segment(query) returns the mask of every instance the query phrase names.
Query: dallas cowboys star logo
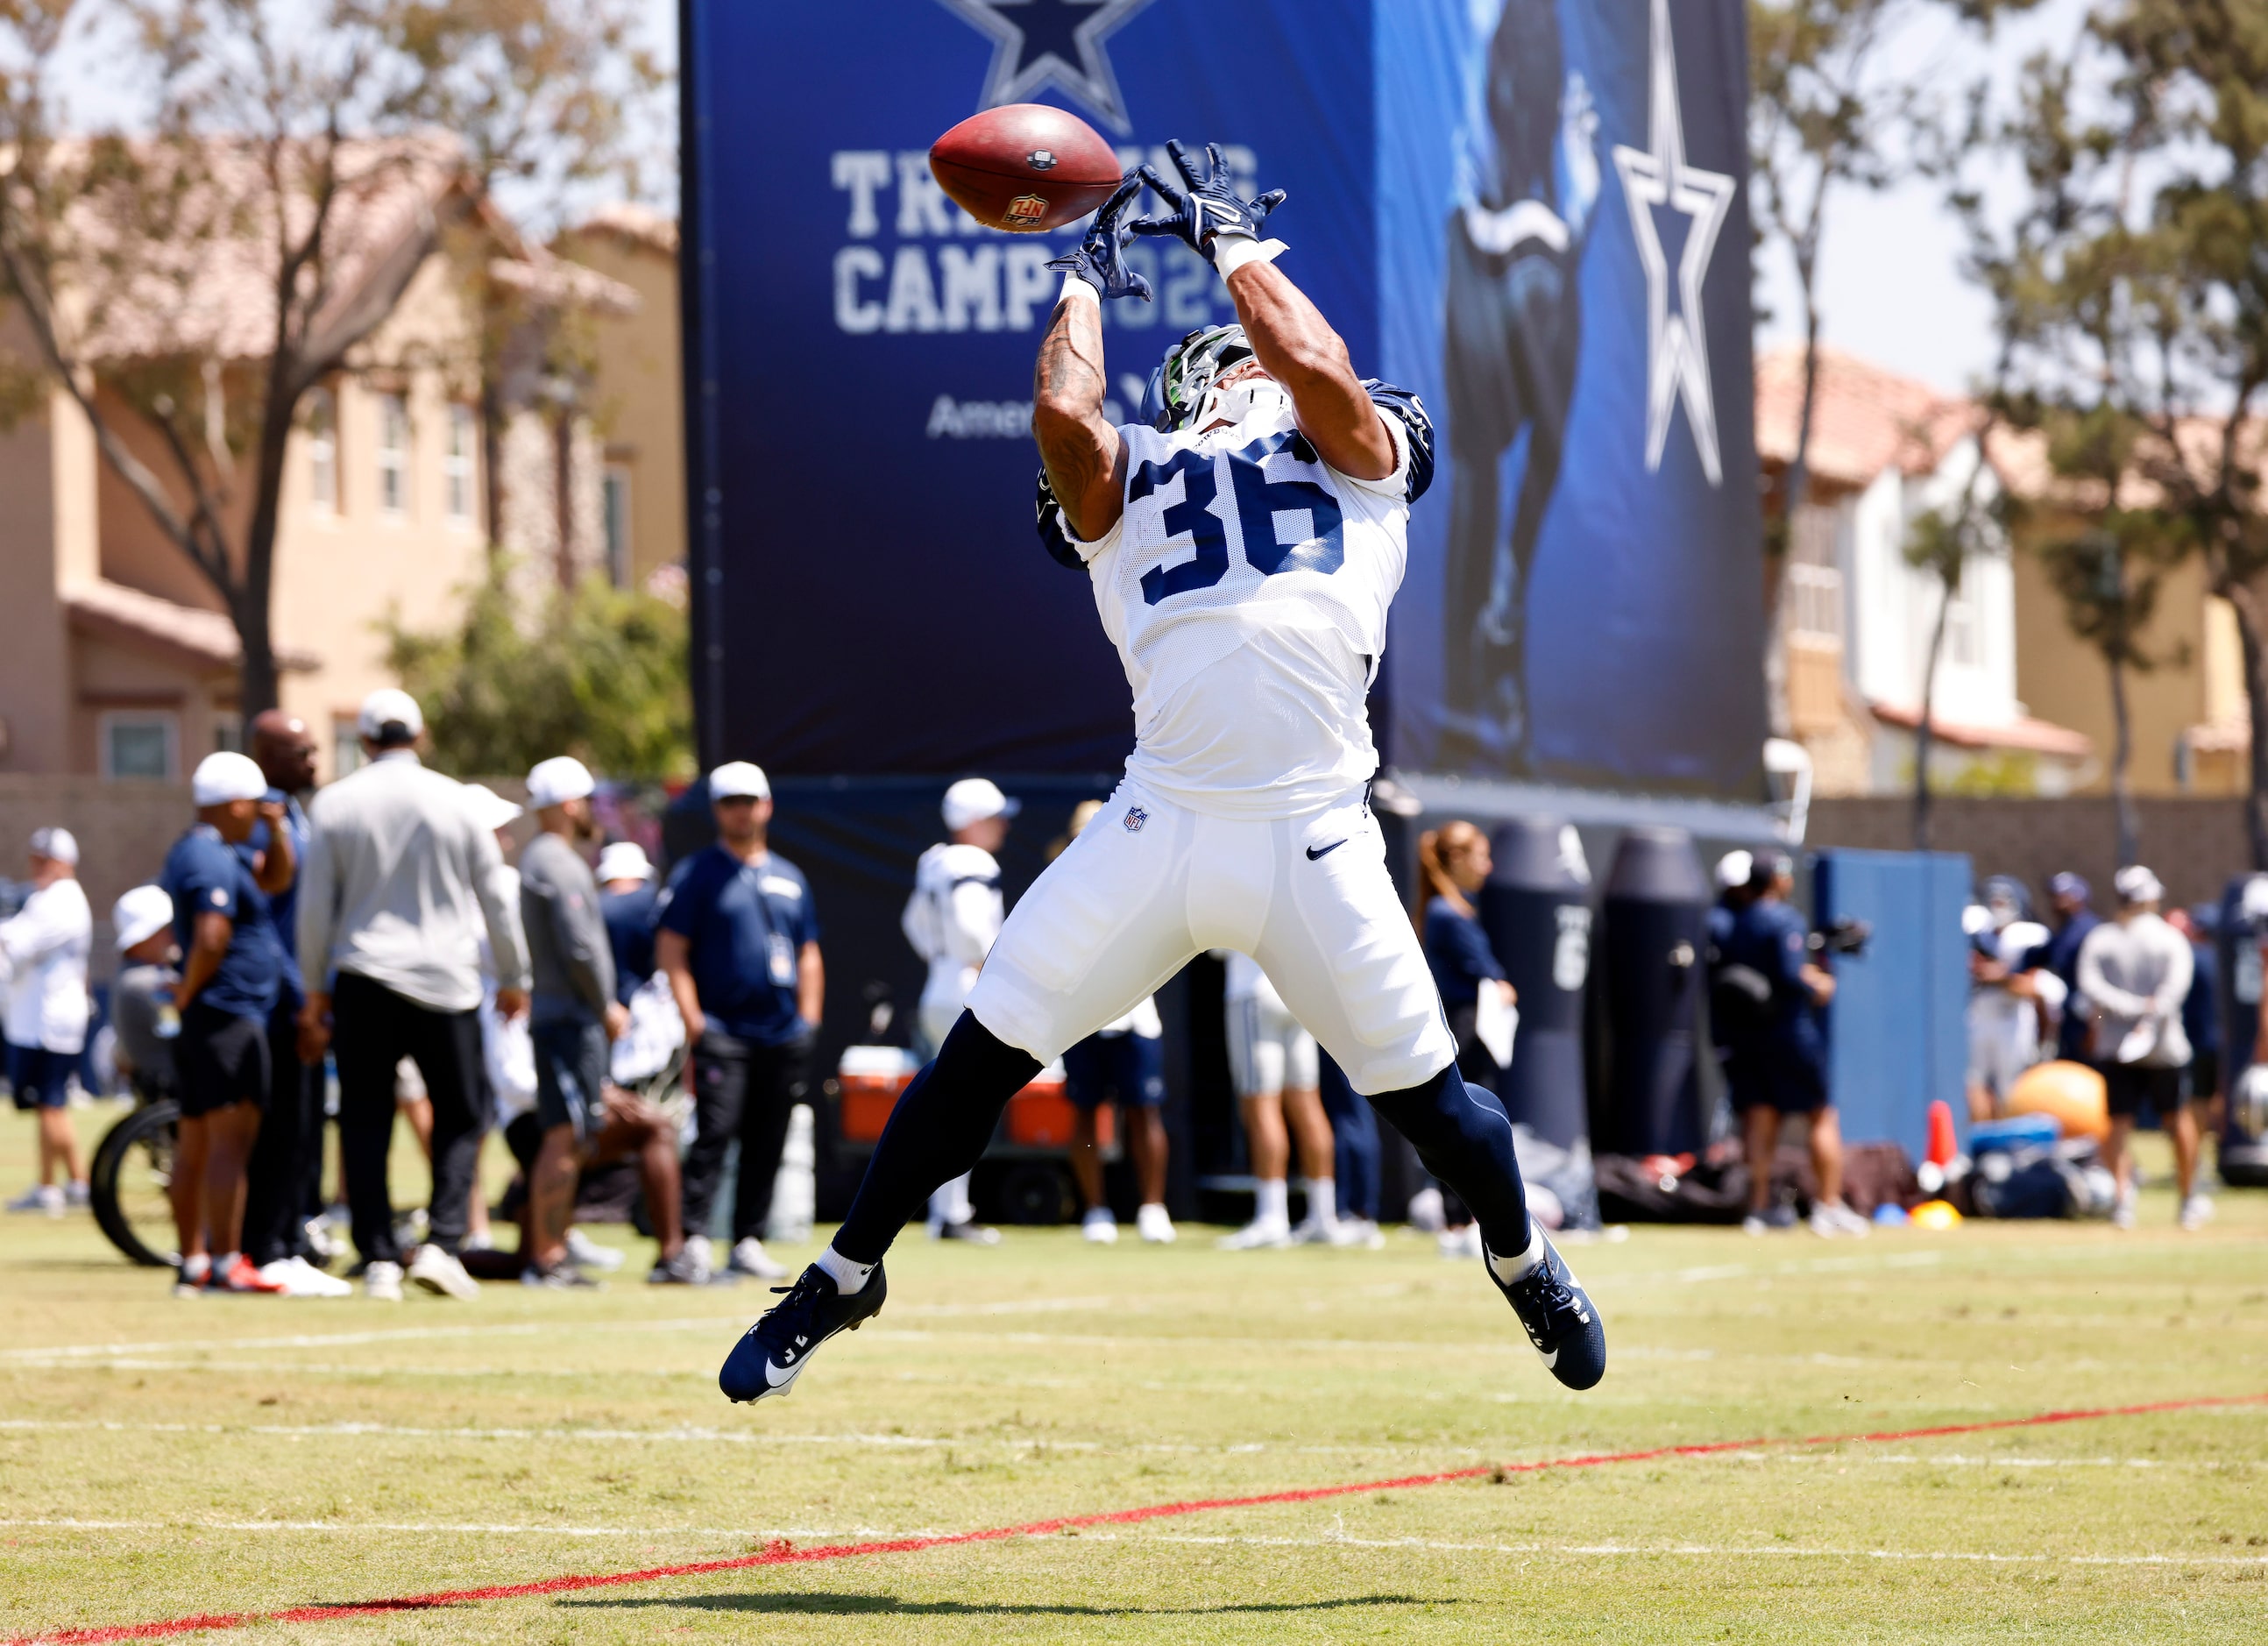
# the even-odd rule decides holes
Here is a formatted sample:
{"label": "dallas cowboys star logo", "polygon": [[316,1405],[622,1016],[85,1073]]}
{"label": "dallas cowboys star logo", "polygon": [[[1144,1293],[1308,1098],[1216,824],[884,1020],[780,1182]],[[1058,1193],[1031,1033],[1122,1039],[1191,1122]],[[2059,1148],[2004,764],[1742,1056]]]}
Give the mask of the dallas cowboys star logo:
{"label": "dallas cowboys star logo", "polygon": [[1132,129],[1105,45],[1106,41],[1152,0],[939,0],[946,7],[997,42],[980,105],[981,109],[1026,100],[1043,87],[1055,87],[1082,104],[1122,137]]}
{"label": "dallas cowboys star logo", "polygon": [[[1647,284],[1649,348],[1646,461],[1649,473],[1660,469],[1675,402],[1682,397],[1705,476],[1713,488],[1722,483],[1701,292],[1718,236],[1728,212],[1737,183],[1731,175],[1692,166],[1686,162],[1668,0],[1651,0],[1650,151],[1617,144],[1613,150]],[[1679,312],[1668,312],[1668,272],[1655,211],[1664,207],[1690,219],[1677,273]]]}

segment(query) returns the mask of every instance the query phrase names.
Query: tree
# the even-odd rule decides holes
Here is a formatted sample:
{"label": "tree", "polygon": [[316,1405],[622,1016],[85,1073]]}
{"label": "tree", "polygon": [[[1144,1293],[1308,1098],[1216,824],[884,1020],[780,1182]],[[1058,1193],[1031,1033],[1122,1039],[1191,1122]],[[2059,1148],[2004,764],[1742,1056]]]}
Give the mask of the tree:
{"label": "tree", "polygon": [[1749,0],[1748,11],[1750,86],[1749,143],[1752,196],[1759,240],[1784,247],[1793,266],[1803,350],[1801,393],[1794,451],[1783,479],[1777,513],[1768,513],[1764,555],[1767,683],[1774,731],[1785,735],[1787,716],[1779,621],[1785,571],[1793,524],[1809,496],[1809,448],[1819,384],[1822,319],[1817,284],[1833,195],[1848,189],[1881,190],[1904,179],[1924,162],[1907,140],[1927,114],[1932,72],[1900,76],[1884,65],[1886,51],[1903,31],[1933,11],[1948,13],[1963,26],[1989,26],[1999,11],[2029,6],[2034,0]]}
{"label": "tree", "polygon": [[423,633],[388,623],[389,665],[426,709],[434,764],[461,777],[520,773],[553,754],[572,753],[602,773],[625,778],[670,779],[691,775],[694,766],[686,621],[681,604],[650,592],[617,590],[595,574],[555,594],[532,625],[499,557],[484,584],[471,593],[458,626]]}
{"label": "tree", "polygon": [[2025,196],[2012,226],[1991,232],[1977,189],[1955,197],[1972,220],[1972,269],[1992,295],[2005,347],[2017,365],[2008,398],[2043,427],[2085,431],[2104,516],[2123,555],[2199,555],[2212,590],[2230,602],[2239,634],[2251,734],[2247,819],[2255,867],[2268,870],[2268,512],[2262,509],[2263,414],[2268,411],[2268,33],[2257,0],[2119,0],[2088,17],[2076,50],[2027,63],[2012,111],[1979,122],[2021,166]]}
{"label": "tree", "polygon": [[[617,166],[625,144],[622,103],[650,83],[650,65],[632,62],[629,84],[600,71],[636,18],[627,0],[0,0],[0,291],[22,314],[41,371],[78,404],[105,461],[220,597],[241,643],[239,705],[246,720],[277,701],[277,665],[269,611],[286,447],[306,395],[371,340],[454,226],[494,221],[490,193],[508,180],[563,186]],[[60,89],[69,47],[99,31],[117,84],[150,84],[131,129],[77,130]]]}
{"label": "tree", "polygon": [[1929,851],[1933,845],[1932,789],[1929,766],[1935,731],[1934,710],[1937,679],[1952,603],[1959,596],[1965,569],[1977,557],[2000,551],[2006,541],[2007,492],[1997,484],[1986,492],[1984,483],[1992,472],[1989,454],[1993,420],[1989,412],[1974,430],[1975,459],[1956,497],[1944,507],[1923,511],[1910,525],[1904,552],[1909,565],[1931,574],[1939,585],[1940,600],[1925,657],[1921,703],[1916,727],[1912,834],[1916,851]]}

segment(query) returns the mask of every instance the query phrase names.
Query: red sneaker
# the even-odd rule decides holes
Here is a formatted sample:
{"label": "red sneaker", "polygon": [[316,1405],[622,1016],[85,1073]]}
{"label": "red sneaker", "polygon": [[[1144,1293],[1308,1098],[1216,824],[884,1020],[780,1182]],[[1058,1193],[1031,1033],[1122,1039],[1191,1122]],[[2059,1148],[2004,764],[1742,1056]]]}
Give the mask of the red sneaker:
{"label": "red sneaker", "polygon": [[279,1295],[289,1289],[284,1281],[267,1279],[247,1257],[239,1253],[232,1264],[225,1273],[216,1268],[211,1283],[214,1289],[234,1293]]}

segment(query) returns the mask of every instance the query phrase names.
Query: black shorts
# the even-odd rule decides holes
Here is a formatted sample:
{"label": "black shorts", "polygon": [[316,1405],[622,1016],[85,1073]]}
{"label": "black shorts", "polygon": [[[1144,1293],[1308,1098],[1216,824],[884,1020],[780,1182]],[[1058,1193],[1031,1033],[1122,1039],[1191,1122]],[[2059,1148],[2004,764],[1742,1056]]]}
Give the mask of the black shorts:
{"label": "black shorts", "polygon": [[264,1111],[269,1097],[271,1076],[267,1022],[263,1017],[230,1014],[195,1000],[181,1014],[180,1030],[173,1047],[180,1110],[184,1118],[202,1118],[236,1103],[247,1101]]}
{"label": "black shorts", "polygon": [[1130,1033],[1091,1036],[1063,1052],[1066,1098],[1080,1110],[1094,1110],[1110,1101],[1123,1107],[1153,1108],[1162,1105],[1166,1094],[1162,1039]]}
{"label": "black shorts", "polygon": [[1829,1106],[1824,1077],[1818,1060],[1802,1053],[1766,1047],[1735,1052],[1726,1062],[1732,1105],[1743,1112],[1757,1106],[1770,1106],[1784,1115],[1809,1115]]}
{"label": "black shorts", "polygon": [[11,1087],[15,1109],[25,1111],[45,1108],[60,1109],[67,1107],[70,1076],[79,1060],[80,1053],[54,1052],[42,1047],[10,1044],[6,1048],[6,1070]]}
{"label": "black shorts", "polygon": [[2146,1104],[2161,1119],[2170,1119],[2187,1099],[2183,1079],[2184,1071],[2177,1067],[2152,1067],[2112,1063],[2100,1065],[2105,1081],[2108,1111],[2113,1117],[2133,1118]]}
{"label": "black shorts", "polygon": [[578,1143],[587,1141],[603,1125],[603,1089],[608,1068],[608,1049],[603,1026],[595,1021],[564,1019],[532,1024],[531,1031],[537,1079],[537,1118],[546,1133],[560,1126],[570,1126]]}

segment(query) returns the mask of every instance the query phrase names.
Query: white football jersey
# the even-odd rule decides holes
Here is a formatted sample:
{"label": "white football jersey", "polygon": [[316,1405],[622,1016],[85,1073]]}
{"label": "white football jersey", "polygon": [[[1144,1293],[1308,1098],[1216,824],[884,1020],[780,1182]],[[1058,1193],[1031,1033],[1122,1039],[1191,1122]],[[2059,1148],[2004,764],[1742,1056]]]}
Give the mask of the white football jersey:
{"label": "white football jersey", "polygon": [[1358,481],[1330,468],[1299,431],[1287,396],[1265,395],[1241,423],[1207,432],[1162,433],[1139,424],[1120,429],[1129,446],[1124,509],[1118,525],[1092,545],[1065,538],[1089,573],[1104,629],[1119,652],[1133,693],[1138,741],[1127,775],[1192,810],[1233,817],[1289,816],[1328,804],[1370,779],[1378,765],[1365,702],[1385,646],[1388,609],[1405,571],[1408,508],[1430,482],[1432,432],[1414,396],[1371,385],[1396,454],[1394,471],[1379,481]]}
{"label": "white football jersey", "polygon": [[[927,849],[917,863],[916,887],[902,915],[902,931],[930,968],[920,1003],[924,1025],[949,1023],[958,1015],[1005,919],[998,862],[990,853],[974,845],[940,843]],[[925,1029],[934,1042],[942,1040],[944,1028]]]}

